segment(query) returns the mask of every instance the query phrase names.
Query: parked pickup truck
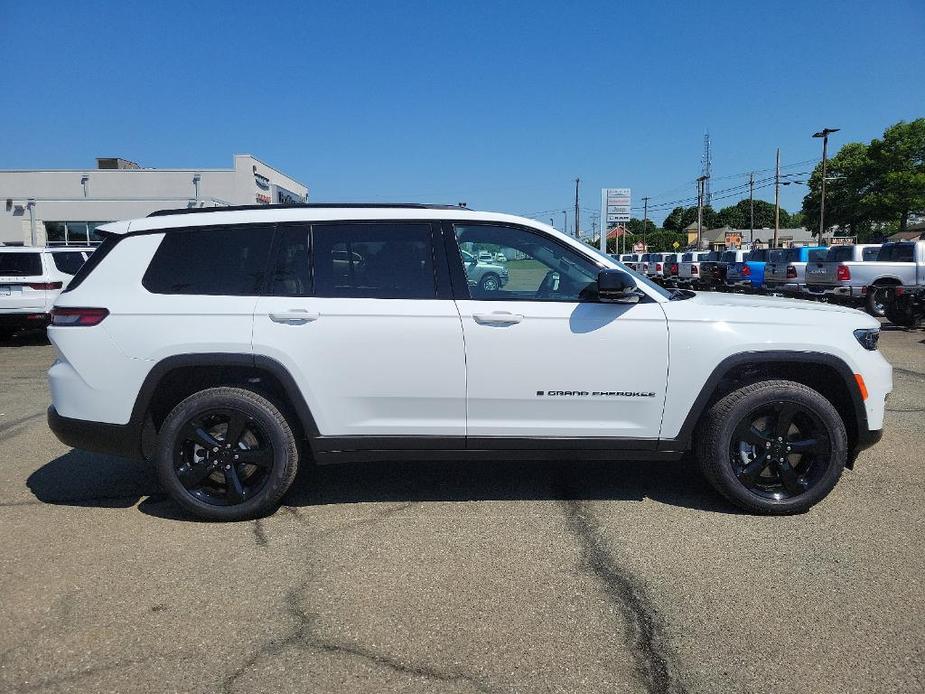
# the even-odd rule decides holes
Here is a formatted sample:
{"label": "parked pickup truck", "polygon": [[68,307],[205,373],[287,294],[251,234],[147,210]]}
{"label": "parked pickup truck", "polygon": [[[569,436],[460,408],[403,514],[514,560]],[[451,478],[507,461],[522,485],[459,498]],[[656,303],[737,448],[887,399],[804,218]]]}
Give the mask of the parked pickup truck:
{"label": "parked pickup truck", "polygon": [[658,253],[650,253],[643,272],[644,274],[651,279],[655,279],[662,280],[664,267],[663,262],[664,254]]}
{"label": "parked pickup truck", "polygon": [[785,295],[796,297],[801,296],[806,282],[806,268],[809,263],[824,262],[829,248],[822,246],[803,246],[783,249],[776,249],[771,251],[764,272],[764,288],[769,292],[779,292]]}
{"label": "parked pickup truck", "polygon": [[699,283],[701,260],[718,260],[719,256],[719,252],[695,251],[683,253],[679,265],[679,269],[677,283],[678,287],[690,287]]}
{"label": "parked pickup truck", "polygon": [[727,250],[719,253],[719,257],[717,260],[701,261],[701,282],[704,287],[714,289],[725,288],[726,279],[729,265],[743,261],[747,251],[739,250]]}
{"label": "parked pickup truck", "polygon": [[[805,296],[858,304],[862,303],[866,294],[866,286],[850,284],[850,269],[838,270],[839,266],[843,264],[847,266],[859,263],[876,261],[880,248],[880,244],[835,245],[829,248],[823,261],[812,261],[808,263],[805,271],[806,281],[803,291]],[[848,280],[839,280],[839,275]]]}
{"label": "parked pickup truck", "polygon": [[925,284],[925,240],[882,244],[875,260],[866,260],[862,260],[831,262],[827,258],[826,262],[807,269],[807,293],[826,296],[833,300],[865,306],[870,315],[883,317],[889,288],[897,286],[915,286]]}
{"label": "parked pickup truck", "polygon": [[664,285],[670,287],[677,287],[679,278],[680,265],[683,253],[675,252],[663,254],[663,271]]}
{"label": "parked pickup truck", "polygon": [[769,249],[754,249],[744,254],[741,259],[734,263],[730,263],[726,272],[725,285],[731,289],[739,291],[759,291],[762,287],[764,281],[765,267],[770,253]]}

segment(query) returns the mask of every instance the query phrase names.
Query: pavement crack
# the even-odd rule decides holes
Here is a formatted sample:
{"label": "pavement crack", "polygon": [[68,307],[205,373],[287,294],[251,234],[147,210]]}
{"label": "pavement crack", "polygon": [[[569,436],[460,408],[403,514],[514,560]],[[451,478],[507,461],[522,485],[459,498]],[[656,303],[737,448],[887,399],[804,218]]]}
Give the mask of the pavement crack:
{"label": "pavement crack", "polygon": [[624,617],[627,627],[628,644],[635,660],[636,670],[650,694],[683,694],[686,690],[677,677],[672,655],[667,644],[667,638],[656,609],[642,587],[629,571],[621,566],[602,540],[598,527],[592,515],[585,505],[564,494],[563,504],[568,528],[579,541],[586,570],[600,582],[609,598],[617,605]]}

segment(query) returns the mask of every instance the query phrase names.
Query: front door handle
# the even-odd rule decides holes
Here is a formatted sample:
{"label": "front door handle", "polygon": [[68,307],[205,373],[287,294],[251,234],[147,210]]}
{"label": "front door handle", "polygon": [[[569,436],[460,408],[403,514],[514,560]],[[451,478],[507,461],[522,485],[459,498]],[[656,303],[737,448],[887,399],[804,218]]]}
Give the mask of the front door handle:
{"label": "front door handle", "polygon": [[298,325],[317,320],[321,317],[318,312],[311,312],[305,309],[293,309],[267,313],[269,317],[273,322],[295,325]]}
{"label": "front door handle", "polygon": [[499,312],[473,314],[473,318],[477,323],[484,324],[497,324],[506,325],[517,324],[523,321],[524,317],[522,314],[515,314],[508,312]]}

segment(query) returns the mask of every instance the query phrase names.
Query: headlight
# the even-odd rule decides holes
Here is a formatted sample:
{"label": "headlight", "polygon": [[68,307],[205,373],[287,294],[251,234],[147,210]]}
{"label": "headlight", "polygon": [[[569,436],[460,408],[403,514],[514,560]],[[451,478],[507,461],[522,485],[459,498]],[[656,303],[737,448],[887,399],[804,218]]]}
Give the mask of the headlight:
{"label": "headlight", "polygon": [[871,329],[858,329],[853,332],[855,337],[861,345],[861,346],[870,351],[876,350],[880,334],[880,328],[873,328]]}

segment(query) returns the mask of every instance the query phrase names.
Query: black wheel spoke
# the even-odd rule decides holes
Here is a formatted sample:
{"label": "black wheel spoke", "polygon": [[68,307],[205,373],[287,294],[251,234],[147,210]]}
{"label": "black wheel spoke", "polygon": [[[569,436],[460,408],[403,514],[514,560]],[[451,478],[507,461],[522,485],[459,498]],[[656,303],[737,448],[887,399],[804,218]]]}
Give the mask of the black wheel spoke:
{"label": "black wheel spoke", "polygon": [[779,478],[788,492],[794,495],[799,494],[806,490],[806,486],[802,483],[791,465],[785,460],[782,462],[776,460],[775,465]]}
{"label": "black wheel spoke", "polygon": [[761,455],[737,472],[737,475],[740,480],[752,481],[760,475],[765,470],[769,463],[767,456]]}
{"label": "black wheel spoke", "polygon": [[245,492],[235,465],[229,465],[223,469],[226,485],[226,495],[229,501],[233,503],[239,503],[244,500]]}
{"label": "black wheel spoke", "polygon": [[244,432],[247,425],[247,418],[243,413],[233,410],[229,417],[225,438],[225,443],[235,448],[237,447],[238,443]]}
{"label": "black wheel spoke", "polygon": [[798,411],[798,407],[790,403],[783,403],[777,411],[776,416],[776,420],[774,426],[774,436],[786,438],[795,416]]}
{"label": "black wheel spoke", "polygon": [[204,461],[196,464],[186,464],[180,467],[177,471],[178,478],[185,488],[189,489],[193,489],[199,486],[212,470],[211,466]]}
{"label": "black wheel spoke", "polygon": [[788,442],[787,444],[790,448],[790,453],[806,454],[804,453],[817,452],[820,448],[820,444],[818,440],[814,438],[808,438],[810,439],[797,440]]}
{"label": "black wheel spoke", "polygon": [[221,446],[220,442],[203,428],[200,422],[192,422],[185,430],[183,436],[185,440],[192,441],[206,448],[211,449]]}
{"label": "black wheel spoke", "polygon": [[738,441],[742,441],[754,446],[764,448],[769,437],[763,432],[758,430],[751,424],[747,422],[743,422],[739,427],[734,435],[734,440]]}
{"label": "black wheel spoke", "polygon": [[273,454],[271,450],[266,448],[260,448],[258,449],[251,449],[241,450],[236,454],[239,463],[248,463],[263,468],[268,468],[272,466],[273,462]]}

